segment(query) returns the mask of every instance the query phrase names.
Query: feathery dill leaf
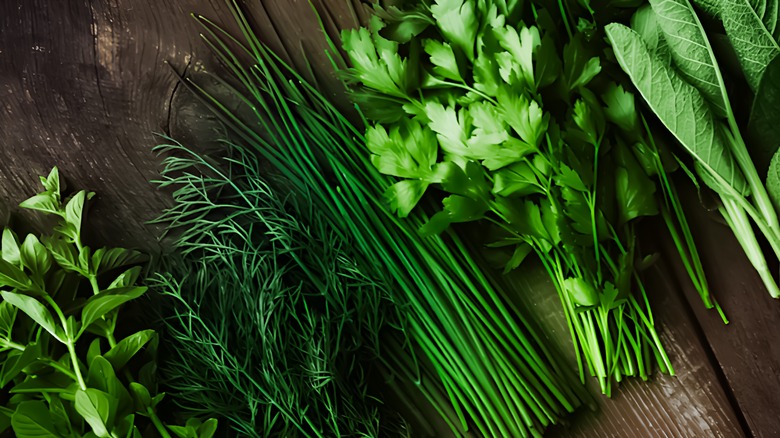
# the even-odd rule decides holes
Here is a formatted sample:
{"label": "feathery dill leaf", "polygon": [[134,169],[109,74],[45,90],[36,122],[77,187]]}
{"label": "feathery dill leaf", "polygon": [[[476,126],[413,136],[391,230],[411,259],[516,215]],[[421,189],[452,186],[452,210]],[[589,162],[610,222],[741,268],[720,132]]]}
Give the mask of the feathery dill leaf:
{"label": "feathery dill leaf", "polygon": [[181,404],[192,413],[224,416],[232,429],[243,436],[325,437],[338,436],[379,436],[404,426],[395,415],[379,416],[383,409],[370,392],[369,381],[377,378],[370,364],[379,356],[379,340],[396,320],[388,292],[356,262],[348,237],[334,229],[307,200],[308,193],[292,192],[266,182],[266,171],[257,159],[238,147],[229,147],[233,156],[215,161],[175,143],[158,147],[170,156],[165,159],[160,185],[174,188],[174,205],[158,219],[169,223],[171,232],[179,232],[175,244],[181,255],[154,281],[157,288],[174,302],[172,315],[164,320],[170,357],[162,364],[168,385],[176,393]]}

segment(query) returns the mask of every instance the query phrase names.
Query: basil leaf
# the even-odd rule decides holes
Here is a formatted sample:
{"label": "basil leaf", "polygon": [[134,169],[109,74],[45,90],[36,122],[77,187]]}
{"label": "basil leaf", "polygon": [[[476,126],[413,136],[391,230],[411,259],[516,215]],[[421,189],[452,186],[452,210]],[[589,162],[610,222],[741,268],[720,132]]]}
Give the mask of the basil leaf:
{"label": "basil leaf", "polygon": [[105,291],[97,295],[91,297],[86,303],[82,311],[82,330],[84,330],[97,320],[98,320],[119,306],[127,302],[137,298],[144,294],[148,288],[144,287],[130,287]]}
{"label": "basil leaf", "polygon": [[11,419],[12,427],[17,438],[51,438],[59,435],[55,429],[49,410],[43,401],[26,401],[19,404]]}
{"label": "basil leaf", "polygon": [[127,337],[119,342],[104,355],[105,359],[109,361],[116,370],[121,369],[152,339],[156,336],[155,330],[143,330]]}
{"label": "basil leaf", "polygon": [[75,395],[75,409],[90,426],[95,434],[101,438],[108,438],[110,435],[106,426],[112,413],[112,404],[116,405],[116,401],[107,393],[91,388],[84,390],[79,389]]}
{"label": "basil leaf", "polygon": [[61,342],[66,343],[64,332],[61,327],[57,326],[51,314],[47,308],[36,299],[25,295],[5,291],[1,292],[3,299],[21,310],[52,335]]}

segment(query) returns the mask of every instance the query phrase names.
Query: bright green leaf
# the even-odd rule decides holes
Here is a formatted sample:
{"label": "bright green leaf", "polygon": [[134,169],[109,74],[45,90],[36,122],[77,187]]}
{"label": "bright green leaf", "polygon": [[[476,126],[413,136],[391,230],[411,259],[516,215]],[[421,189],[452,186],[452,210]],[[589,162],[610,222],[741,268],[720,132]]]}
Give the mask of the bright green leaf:
{"label": "bright green leaf", "polygon": [[477,20],[475,7],[473,1],[469,0],[436,0],[434,4],[430,6],[431,13],[436,21],[437,26],[448,42],[461,50],[469,61],[474,61],[474,56],[475,42],[479,25]]}
{"label": "bright green leaf", "polygon": [[600,300],[599,295],[591,284],[580,278],[576,277],[572,278],[568,278],[564,280],[563,285],[566,291],[574,302],[576,304],[580,306],[593,306],[599,304]]}
{"label": "bright green leaf", "polygon": [[135,286],[137,287],[131,287],[104,291],[97,295],[92,296],[88,299],[82,311],[82,319],[83,329],[85,329],[93,323],[121,305],[139,297],[147,291],[146,287]]}
{"label": "bright green leaf", "polygon": [[48,309],[35,298],[19,294],[6,291],[1,292],[3,299],[21,310],[52,335],[61,342],[65,342],[64,334],[62,328],[58,327]]}
{"label": "bright green leaf", "polygon": [[20,248],[18,239],[15,233],[11,229],[6,227],[3,231],[2,238],[2,258],[6,261],[14,265],[19,265],[21,261],[20,256]]}

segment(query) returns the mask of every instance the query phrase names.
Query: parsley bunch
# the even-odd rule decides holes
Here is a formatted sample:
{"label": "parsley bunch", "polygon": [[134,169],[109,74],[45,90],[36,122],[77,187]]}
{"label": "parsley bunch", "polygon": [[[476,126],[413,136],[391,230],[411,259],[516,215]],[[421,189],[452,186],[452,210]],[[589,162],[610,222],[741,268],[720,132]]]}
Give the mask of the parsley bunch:
{"label": "parsley bunch", "polygon": [[[634,106],[634,97],[602,72],[601,42],[593,33],[595,26],[581,19],[578,32],[568,23],[572,12],[559,3],[567,33],[562,36],[550,11],[520,2],[497,0],[438,0],[377,9],[368,27],[344,32],[343,45],[353,66],[346,71],[354,86],[352,97],[372,123],[366,130],[366,145],[372,164],[382,173],[396,178],[387,188],[384,198],[401,218],[423,208],[436,211],[419,231],[426,235],[438,235],[454,223],[481,221],[495,238],[491,246],[510,249],[504,270],[513,270],[534,252],[541,260],[556,285],[568,321],[583,378],[584,364],[599,380],[603,393],[611,394],[611,381],[637,375],[645,380],[655,365],[665,372],[674,372],[658,336],[637,267],[640,257],[634,230],[637,219],[662,213],[706,305],[712,306],[700,263],[675,191],[665,175],[677,164],[654,140],[646,123]],[[424,196],[432,186],[445,195],[440,203]],[[659,194],[653,177],[658,177],[662,190]]]}

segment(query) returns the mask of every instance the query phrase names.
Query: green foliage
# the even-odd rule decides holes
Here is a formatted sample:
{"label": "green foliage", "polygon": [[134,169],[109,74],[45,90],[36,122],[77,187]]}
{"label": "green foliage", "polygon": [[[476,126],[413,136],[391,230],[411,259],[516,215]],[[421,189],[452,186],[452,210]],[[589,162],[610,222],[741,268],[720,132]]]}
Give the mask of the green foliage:
{"label": "green foliage", "polygon": [[[726,83],[710,43],[709,32],[703,26],[689,0],[652,0],[652,9],[640,9],[632,20],[633,30],[621,24],[613,23],[605,28],[618,61],[646,102],[666,127],[693,157],[700,178],[720,196],[723,205],[721,211],[754,266],[761,276],[771,296],[780,298],[780,289],[768,269],[763,251],[752,230],[754,223],[766,238],[776,257],[780,257],[780,227],[776,210],[767,189],[775,183],[770,179],[765,186],[757,168],[765,169],[776,145],[753,129],[750,140],[759,142],[751,147],[745,144],[738,121],[728,95]],[[755,91],[763,74],[775,74],[767,68],[780,50],[776,39],[777,1],[753,2],[746,0],[724,0],[717,2],[704,2],[705,10],[716,13],[723,22],[734,49],[740,59],[744,76],[749,86]],[[770,85],[766,97],[759,96],[756,108],[767,108],[762,99],[773,99]],[[658,47],[665,46],[658,41],[664,41],[671,55],[669,60]],[[755,113],[754,127],[761,122],[763,109]],[[759,151],[752,158],[749,150]]]}
{"label": "green foliage", "polygon": [[[420,179],[383,196],[393,184],[376,170],[361,130],[337,111],[324,95],[260,43],[237,6],[233,9],[241,31],[240,46],[234,46],[223,30],[204,19],[206,37],[220,59],[225,61],[257,117],[249,125],[215,98],[193,84],[199,95],[246,145],[246,149],[261,156],[278,173],[291,193],[303,193],[333,229],[350,238],[360,260],[376,264],[380,282],[400,306],[408,343],[392,347],[385,357],[392,390],[421,425],[419,435],[443,436],[475,433],[486,436],[533,436],[588,398],[519,311],[510,305],[502,290],[481,272],[462,241],[454,233],[422,239],[417,231],[428,219],[418,208],[401,221],[387,206],[387,198],[403,199],[395,205],[401,212],[415,202]],[[385,120],[399,120],[413,113],[421,126],[429,124],[425,106],[403,101],[409,88],[423,86],[435,93],[439,79],[419,69],[418,57],[428,56],[420,44],[409,49],[412,60],[400,55],[390,34],[405,40],[421,29],[399,31],[398,21],[385,25],[375,18],[369,28],[346,33],[347,45],[360,52],[352,74],[352,79],[377,75],[371,84],[388,91],[379,98],[390,103],[364,107]],[[453,197],[448,201],[461,216],[444,217],[441,224],[479,214],[492,187],[479,164],[464,168],[453,162],[433,168],[430,180],[451,187]],[[397,143],[371,146],[380,161],[392,169],[399,163],[413,163],[412,172],[428,172],[429,143],[399,154]],[[472,122],[449,109],[458,102],[441,102],[432,115],[452,132],[432,130],[421,138],[445,137],[453,149],[466,148],[458,130],[467,130]],[[436,14],[446,15],[448,33],[469,20],[466,12],[472,6],[461,2],[455,13],[440,8]],[[450,44],[458,64],[468,57],[466,44]],[[410,9],[415,25],[433,21],[418,16],[431,11],[419,6]],[[237,47],[252,56],[252,63],[243,63],[230,52]],[[428,48],[448,62],[441,65],[453,74],[450,57]],[[376,95],[367,90],[358,98],[371,103]],[[502,2],[505,9],[514,8],[518,2]],[[387,15],[397,15],[400,10],[389,9]],[[423,33],[438,29],[429,24]],[[384,130],[389,138],[394,130]],[[432,429],[439,424],[446,430]]]}
{"label": "green foliage", "polygon": [[230,428],[243,436],[395,436],[403,426],[398,417],[374,400],[381,390],[382,368],[388,366],[379,346],[398,342],[400,331],[393,329],[401,321],[386,285],[377,281],[378,266],[355,253],[351,238],[333,227],[319,210],[309,205],[310,194],[287,190],[284,180],[270,177],[258,160],[239,146],[228,146],[227,157],[216,162],[176,144],[161,146],[166,154],[161,186],[175,188],[174,205],[158,220],[171,224],[171,233],[180,233],[175,247],[188,255],[157,276],[158,288],[175,303],[165,320],[169,357],[162,366],[166,381],[184,407],[195,414],[211,414],[223,417]]}
{"label": "green foliage", "polygon": [[[171,436],[158,417],[151,397],[139,403],[133,403],[128,387],[139,386],[127,364],[133,359],[153,367],[156,341],[143,355],[141,349],[157,336],[152,329],[130,335],[117,343],[114,333],[121,305],[143,295],[148,288],[134,285],[141,267],[126,267],[144,260],[139,252],[118,248],[103,248],[93,251],[82,243],[85,201],[94,195],[81,190],[66,200],[62,198],[58,171],[55,167],[48,177],[41,178],[45,191],[23,202],[21,206],[58,216],[59,222],[52,233],[39,237],[29,233],[22,242],[10,228],[3,230],[0,266],[0,366],[0,385],[12,395],[0,411],[0,429],[11,428],[16,437],[141,437],[156,433],[164,438]],[[216,424],[212,419],[208,428],[193,424],[177,428],[190,437],[211,438]],[[156,387],[152,381],[146,392],[156,393]],[[89,298],[81,298],[82,288],[90,291]],[[111,348],[105,353],[100,345],[106,341]],[[113,277],[118,268],[128,269]]]}
{"label": "green foliage", "polygon": [[[402,39],[364,29],[344,32],[344,47],[352,66],[345,72],[352,81],[354,97],[370,122],[366,136],[375,169],[394,178],[389,188],[392,209],[405,218],[431,205],[424,194],[437,190],[444,193],[439,208],[418,231],[425,235],[444,233],[452,223],[479,221],[503,237],[492,246],[511,249],[504,270],[515,269],[533,252],[541,258],[556,285],[565,310],[584,379],[585,367],[600,380],[603,392],[609,394],[612,382],[634,374],[645,378],[653,365],[646,352],[652,350],[662,371],[670,365],[652,324],[639,315],[649,315],[643,288],[630,263],[617,262],[633,256],[634,224],[639,219],[680,205],[668,182],[660,151],[636,109],[633,95],[606,77],[598,37],[593,35],[593,26],[581,21],[580,31],[564,35],[556,29],[551,12],[542,8],[513,5],[510,12],[497,1],[456,0],[433,2],[427,20],[436,27]],[[384,48],[400,68],[419,70],[420,81],[393,88],[377,85],[371,56]],[[405,132],[413,124],[417,141],[393,141],[393,155],[376,152],[388,141],[376,134]],[[687,259],[699,261],[686,224],[678,221],[687,240],[679,246]],[[569,13],[559,19],[570,30],[569,15],[589,13],[566,5]],[[372,20],[370,29],[384,29],[382,8]],[[638,331],[643,333],[632,349],[622,348]],[[415,2],[408,2],[409,13],[417,17],[423,13]],[[418,155],[419,148],[425,149],[425,161],[398,158]],[[400,19],[406,9],[393,8],[393,19]],[[703,296],[709,296],[705,281],[697,281]],[[615,305],[614,290],[626,298]],[[355,35],[364,35],[360,45],[354,43]],[[701,268],[690,273],[703,279]],[[413,76],[398,70],[397,77]],[[660,179],[661,191],[652,177]],[[394,114],[392,118],[374,115]]]}

